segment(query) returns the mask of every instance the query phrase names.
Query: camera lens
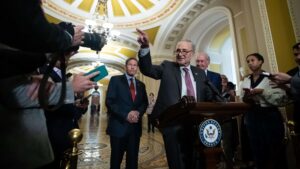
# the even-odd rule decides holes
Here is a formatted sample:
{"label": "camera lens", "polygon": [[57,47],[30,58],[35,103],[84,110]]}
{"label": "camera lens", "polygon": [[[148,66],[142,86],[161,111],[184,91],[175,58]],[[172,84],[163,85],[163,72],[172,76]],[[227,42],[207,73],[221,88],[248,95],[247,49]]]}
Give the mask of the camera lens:
{"label": "camera lens", "polygon": [[[83,38],[84,44],[81,45],[81,46],[91,48],[89,49],[94,50],[98,52],[101,51],[101,50],[107,42],[106,39],[107,38],[103,35],[102,35],[95,33],[84,33],[84,40]],[[65,22],[61,22],[60,24],[59,22],[59,26],[71,34],[74,34],[74,29],[72,23]],[[77,51],[79,47],[79,46],[73,46],[75,47],[70,47],[67,51],[67,52],[72,51]]]}
{"label": "camera lens", "polygon": [[83,44],[80,46],[87,47],[88,47],[93,50],[97,51],[101,51],[101,50],[106,43],[106,39],[105,37],[100,35],[96,33],[84,33],[84,40],[83,38],[84,44]]}

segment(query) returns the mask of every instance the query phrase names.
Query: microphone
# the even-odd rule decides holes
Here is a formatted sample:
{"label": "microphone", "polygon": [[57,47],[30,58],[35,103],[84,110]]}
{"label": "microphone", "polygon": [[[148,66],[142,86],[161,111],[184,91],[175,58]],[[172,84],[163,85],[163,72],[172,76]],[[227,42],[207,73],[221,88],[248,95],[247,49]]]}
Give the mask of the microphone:
{"label": "microphone", "polygon": [[210,80],[206,79],[204,82],[212,91],[215,96],[216,101],[219,102],[227,102],[226,98],[225,98],[222,96],[221,95],[217,88],[215,86]]}

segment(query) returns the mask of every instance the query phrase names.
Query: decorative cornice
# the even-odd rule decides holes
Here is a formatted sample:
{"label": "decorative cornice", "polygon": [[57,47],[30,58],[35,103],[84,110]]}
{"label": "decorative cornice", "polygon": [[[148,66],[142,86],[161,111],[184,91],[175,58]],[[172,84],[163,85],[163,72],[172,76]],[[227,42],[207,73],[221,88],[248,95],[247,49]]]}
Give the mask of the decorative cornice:
{"label": "decorative cornice", "polygon": [[181,16],[181,18],[176,24],[173,28],[174,29],[170,30],[166,41],[164,45],[164,48],[168,50],[175,48],[176,43],[174,43],[180,40],[178,39],[181,39],[183,35],[183,31],[184,33],[190,23],[203,12],[203,9],[215,0],[198,0],[190,9],[190,10],[185,13],[185,14]]}
{"label": "decorative cornice", "polygon": [[292,23],[296,40],[298,43],[300,40],[300,20],[299,16],[298,19],[296,14],[298,10],[299,11],[300,10],[296,8],[300,6],[297,6],[296,3],[298,2],[295,2],[300,0],[287,0],[289,10]]}
{"label": "decorative cornice", "polygon": [[268,56],[269,63],[271,72],[278,72],[278,66],[277,62],[276,57],[273,40],[270,26],[269,21],[268,14],[266,6],[265,0],[258,0],[259,9],[262,22],[264,36],[265,38],[265,43]]}

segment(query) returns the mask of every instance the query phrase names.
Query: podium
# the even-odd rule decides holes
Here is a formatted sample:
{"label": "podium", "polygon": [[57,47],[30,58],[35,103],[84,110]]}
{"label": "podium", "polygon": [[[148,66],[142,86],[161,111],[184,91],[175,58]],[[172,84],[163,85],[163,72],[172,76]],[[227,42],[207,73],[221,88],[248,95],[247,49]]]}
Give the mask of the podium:
{"label": "podium", "polygon": [[[188,123],[197,125],[207,119],[213,119],[217,121],[221,121],[224,119],[233,117],[241,114],[247,111],[250,107],[250,105],[244,103],[238,102],[195,102],[195,100],[189,96],[184,96],[179,103],[173,105],[168,108],[159,116],[158,121],[158,128],[162,128],[182,123]],[[217,159],[219,155],[223,152],[222,148],[218,147],[204,147],[204,145],[201,145],[202,148],[199,149],[200,153],[204,154],[206,167],[208,169],[216,169],[218,160]]]}

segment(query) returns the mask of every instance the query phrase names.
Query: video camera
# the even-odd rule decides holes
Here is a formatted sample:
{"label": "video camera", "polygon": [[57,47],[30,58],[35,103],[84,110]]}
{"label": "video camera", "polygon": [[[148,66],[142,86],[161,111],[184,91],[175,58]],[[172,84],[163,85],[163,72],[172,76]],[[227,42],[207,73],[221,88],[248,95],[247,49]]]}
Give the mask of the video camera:
{"label": "video camera", "polygon": [[[83,42],[85,43],[80,46],[91,48],[90,49],[98,52],[101,51],[101,50],[107,42],[105,37],[104,36],[97,33],[86,33],[85,31],[84,36]],[[58,24],[59,26],[68,32],[73,35],[74,33],[74,28],[73,30],[74,25],[71,23],[66,22],[62,22]],[[78,50],[79,46],[75,46],[77,47],[73,47],[69,49],[67,50],[69,51],[73,51]]]}

